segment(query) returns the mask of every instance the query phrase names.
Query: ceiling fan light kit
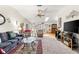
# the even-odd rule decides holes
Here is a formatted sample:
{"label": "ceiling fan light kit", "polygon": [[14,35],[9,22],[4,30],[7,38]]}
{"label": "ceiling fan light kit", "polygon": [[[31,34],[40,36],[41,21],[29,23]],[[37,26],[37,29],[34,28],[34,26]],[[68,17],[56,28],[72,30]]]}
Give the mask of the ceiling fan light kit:
{"label": "ceiling fan light kit", "polygon": [[44,14],[43,10],[39,9],[38,8],[38,12],[37,16],[41,17],[45,15]]}

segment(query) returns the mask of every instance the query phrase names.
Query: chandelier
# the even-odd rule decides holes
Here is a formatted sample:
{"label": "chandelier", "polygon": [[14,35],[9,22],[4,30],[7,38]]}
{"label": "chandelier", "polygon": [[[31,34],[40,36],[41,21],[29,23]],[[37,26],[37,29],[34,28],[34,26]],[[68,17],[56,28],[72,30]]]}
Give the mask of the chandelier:
{"label": "chandelier", "polygon": [[38,11],[37,16],[41,17],[44,16],[44,11],[40,9],[38,9]]}
{"label": "chandelier", "polygon": [[38,6],[37,15],[39,17],[45,16],[44,11],[41,7],[43,6],[40,5],[36,5]]}

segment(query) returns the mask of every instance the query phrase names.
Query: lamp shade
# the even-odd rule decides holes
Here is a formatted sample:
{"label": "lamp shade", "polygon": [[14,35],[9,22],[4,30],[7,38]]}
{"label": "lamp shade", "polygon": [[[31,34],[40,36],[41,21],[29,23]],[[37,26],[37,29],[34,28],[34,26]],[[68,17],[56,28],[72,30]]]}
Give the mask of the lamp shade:
{"label": "lamp shade", "polygon": [[31,30],[30,29],[26,29],[26,30],[23,31],[25,32],[31,32]]}

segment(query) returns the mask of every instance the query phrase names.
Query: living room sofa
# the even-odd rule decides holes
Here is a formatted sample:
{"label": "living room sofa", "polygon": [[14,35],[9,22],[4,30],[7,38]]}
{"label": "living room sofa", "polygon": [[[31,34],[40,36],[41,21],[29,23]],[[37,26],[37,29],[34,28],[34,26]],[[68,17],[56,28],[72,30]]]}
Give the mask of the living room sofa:
{"label": "living room sofa", "polygon": [[5,33],[0,33],[0,38],[1,40],[0,44],[0,48],[1,48],[7,53],[11,52],[12,50],[13,49],[19,45],[20,43],[21,45],[21,41],[23,37],[24,36],[18,36],[18,34],[16,35],[15,33],[11,32],[3,32]]}

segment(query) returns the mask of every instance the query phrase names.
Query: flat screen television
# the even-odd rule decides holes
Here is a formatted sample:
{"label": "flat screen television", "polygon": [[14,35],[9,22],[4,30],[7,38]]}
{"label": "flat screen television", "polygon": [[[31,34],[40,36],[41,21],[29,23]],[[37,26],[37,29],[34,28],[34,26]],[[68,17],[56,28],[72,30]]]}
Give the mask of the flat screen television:
{"label": "flat screen television", "polygon": [[70,32],[79,33],[79,20],[76,20],[74,21],[65,22],[64,24],[64,31]]}

